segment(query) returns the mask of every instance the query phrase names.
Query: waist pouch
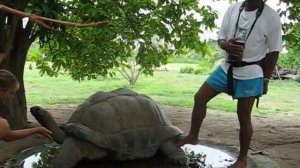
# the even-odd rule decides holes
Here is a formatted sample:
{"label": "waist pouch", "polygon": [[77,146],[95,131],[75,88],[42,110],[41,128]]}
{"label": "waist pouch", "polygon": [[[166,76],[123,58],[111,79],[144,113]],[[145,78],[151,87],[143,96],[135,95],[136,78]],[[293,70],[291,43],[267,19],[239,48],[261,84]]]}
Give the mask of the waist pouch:
{"label": "waist pouch", "polygon": [[259,65],[263,70],[264,60],[264,59],[261,60],[253,62],[246,62],[242,61],[242,62],[231,61],[227,61],[230,65],[227,72],[227,85],[228,93],[229,95],[233,95],[234,94],[233,83],[233,67],[242,67],[250,65]]}
{"label": "waist pouch", "polygon": [[[233,67],[242,67],[250,65],[259,65],[263,70],[264,63],[264,59],[261,60],[253,62],[247,62],[241,61],[243,62],[229,61],[231,60],[225,61],[230,64],[227,72],[227,85],[228,95],[234,95],[233,80]],[[258,107],[259,98],[257,96],[257,101],[256,106]]]}

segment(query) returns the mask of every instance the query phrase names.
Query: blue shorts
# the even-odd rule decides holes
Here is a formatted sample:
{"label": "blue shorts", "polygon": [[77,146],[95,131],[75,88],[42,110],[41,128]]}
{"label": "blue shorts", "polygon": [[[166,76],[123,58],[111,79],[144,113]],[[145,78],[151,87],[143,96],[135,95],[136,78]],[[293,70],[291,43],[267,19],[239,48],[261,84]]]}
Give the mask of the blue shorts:
{"label": "blue shorts", "polygon": [[[233,82],[234,95],[232,95],[233,99],[245,98],[254,97],[258,97],[262,96],[263,92],[263,77],[253,79],[245,80],[234,79]],[[221,67],[219,66],[208,78],[206,81],[213,89],[219,92],[221,92],[228,93],[227,82],[227,75]]]}

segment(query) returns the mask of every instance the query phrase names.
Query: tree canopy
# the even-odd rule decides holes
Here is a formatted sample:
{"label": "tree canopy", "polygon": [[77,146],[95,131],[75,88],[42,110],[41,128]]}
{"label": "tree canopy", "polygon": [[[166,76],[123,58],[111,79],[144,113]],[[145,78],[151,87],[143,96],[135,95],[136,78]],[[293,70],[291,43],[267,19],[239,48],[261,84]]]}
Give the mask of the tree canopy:
{"label": "tree canopy", "polygon": [[[112,75],[114,71],[109,71],[115,67],[126,66],[127,58],[134,57],[145,74],[152,74],[154,67],[167,63],[168,58],[175,54],[181,53],[189,49],[198,52],[205,52],[205,43],[199,36],[206,29],[211,29],[215,28],[214,21],[218,15],[209,7],[199,7],[199,2],[194,0],[180,0],[176,1],[172,0],[114,1],[102,1],[74,0],[76,1],[57,2],[59,5],[47,11],[52,12],[50,16],[55,14],[57,18],[77,22],[93,22],[101,20],[108,20],[110,24],[101,28],[77,29],[65,27],[61,27],[59,33],[48,34],[40,38],[45,53],[44,57],[37,57],[38,68],[44,73],[51,75],[57,75],[59,71],[63,69],[69,73],[74,79],[81,80],[87,77],[88,79],[95,78],[100,75],[104,76],[108,74]],[[287,7],[280,10],[281,15],[284,15],[293,22],[284,23],[284,36],[286,47],[291,50],[295,51],[299,51],[299,2],[295,1],[281,0],[281,3],[286,3]],[[47,10],[41,5],[42,12]]]}
{"label": "tree canopy", "polygon": [[199,7],[198,1],[194,0],[153,0],[133,1],[119,0],[121,1],[99,0],[94,1],[84,0],[75,0],[71,1],[61,2],[51,10],[42,10],[51,12],[51,14],[62,20],[67,20],[75,22],[93,22],[101,20],[108,20],[109,24],[101,28],[92,28],[80,29],[65,27],[60,27],[57,33],[45,34],[39,39],[44,49],[45,56],[35,58],[39,69],[44,73],[51,75],[56,75],[62,69],[67,71],[74,79],[95,78],[100,75],[103,76],[113,73],[109,69],[123,65],[129,57],[134,57],[143,70],[144,73],[151,74],[154,68],[167,62],[168,57],[176,53],[184,52],[187,48],[200,52],[204,52],[204,41],[200,39],[200,34],[206,29],[211,29],[215,27],[214,21],[218,15],[209,7]]}

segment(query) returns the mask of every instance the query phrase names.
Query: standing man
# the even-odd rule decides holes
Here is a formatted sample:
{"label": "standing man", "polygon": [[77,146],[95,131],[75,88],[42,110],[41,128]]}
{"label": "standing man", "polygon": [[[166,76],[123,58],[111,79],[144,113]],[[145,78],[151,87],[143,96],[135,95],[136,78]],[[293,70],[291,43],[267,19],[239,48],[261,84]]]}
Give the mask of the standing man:
{"label": "standing man", "polygon": [[181,146],[185,144],[198,144],[198,136],[202,122],[206,115],[207,103],[218,94],[222,92],[228,93],[233,99],[237,99],[237,113],[240,126],[239,140],[240,144],[240,152],[236,162],[229,166],[231,168],[247,168],[247,154],[253,132],[251,120],[251,113],[255,100],[266,93],[266,89],[270,78],[277,61],[279,53],[282,49],[281,23],[280,18],[277,12],[263,2],[263,0],[246,0],[243,2],[238,2],[229,7],[224,17],[218,36],[218,44],[226,53],[226,59],[220,65],[208,78],[203,84],[194,97],[194,105],[191,122],[191,127],[188,135],[183,138],[177,145]]}

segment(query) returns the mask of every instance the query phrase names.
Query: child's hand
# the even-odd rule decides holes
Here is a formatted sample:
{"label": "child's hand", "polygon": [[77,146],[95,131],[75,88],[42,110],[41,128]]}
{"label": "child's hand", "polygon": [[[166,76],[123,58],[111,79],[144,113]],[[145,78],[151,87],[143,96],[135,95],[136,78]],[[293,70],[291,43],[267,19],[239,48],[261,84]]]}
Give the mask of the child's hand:
{"label": "child's hand", "polygon": [[42,135],[50,139],[53,139],[51,135],[52,133],[52,132],[44,127],[37,127],[37,133]]}

